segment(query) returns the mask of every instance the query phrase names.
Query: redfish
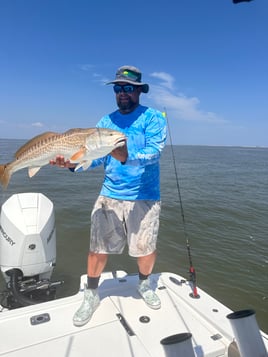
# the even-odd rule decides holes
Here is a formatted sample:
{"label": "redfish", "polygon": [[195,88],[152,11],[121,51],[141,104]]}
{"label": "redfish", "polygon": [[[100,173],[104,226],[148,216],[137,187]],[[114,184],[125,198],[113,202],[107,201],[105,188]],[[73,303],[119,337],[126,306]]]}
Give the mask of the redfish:
{"label": "redfish", "polygon": [[58,155],[64,156],[65,160],[69,160],[73,163],[77,163],[76,170],[80,168],[86,169],[91,165],[92,160],[106,156],[113,150],[125,144],[126,139],[125,135],[118,131],[105,128],[76,128],[68,130],[64,133],[47,132],[32,138],[16,151],[14,161],[0,166],[0,181],[5,189],[8,185],[12,174],[24,168],[28,168],[28,174],[31,178],[39,171],[41,167],[46,165]]}

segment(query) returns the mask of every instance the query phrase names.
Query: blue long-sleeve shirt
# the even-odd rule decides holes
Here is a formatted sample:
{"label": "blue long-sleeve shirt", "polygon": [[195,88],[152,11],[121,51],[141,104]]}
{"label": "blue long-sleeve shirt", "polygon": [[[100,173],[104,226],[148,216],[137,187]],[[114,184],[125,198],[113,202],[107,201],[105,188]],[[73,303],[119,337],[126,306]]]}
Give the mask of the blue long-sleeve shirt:
{"label": "blue long-sleeve shirt", "polygon": [[105,174],[103,183],[100,194],[106,196],[117,199],[126,200],[160,200],[160,171],[159,164],[160,154],[165,145],[166,137],[166,120],[161,112],[151,108],[139,105],[134,111],[128,114],[121,114],[118,110],[101,118],[96,127],[105,128],[109,128],[123,132],[127,138],[128,158],[124,166],[110,155],[93,161],[90,167],[91,168],[104,164]]}

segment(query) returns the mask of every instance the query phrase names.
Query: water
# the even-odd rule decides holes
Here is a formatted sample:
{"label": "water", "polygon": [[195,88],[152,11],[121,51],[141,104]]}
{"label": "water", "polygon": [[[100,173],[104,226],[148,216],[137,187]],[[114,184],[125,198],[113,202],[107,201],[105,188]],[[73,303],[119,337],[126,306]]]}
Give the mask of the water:
{"label": "water", "polygon": [[[257,320],[261,329],[268,333],[268,242],[267,238],[268,224],[268,148],[184,146],[174,146],[174,161],[169,145],[162,155],[161,166],[162,208],[158,247],[158,257],[154,272],[165,271],[175,272],[188,278],[189,263],[186,246],[186,240],[188,236],[194,266],[196,270],[198,285],[214,297],[233,310],[252,308],[256,311]],[[74,174],[66,170],[46,166],[33,178],[29,180],[26,169],[13,174],[8,190],[0,192],[0,205],[12,194],[20,192],[42,192],[54,202],[57,228],[57,265],[53,274],[53,280],[62,279],[66,283],[58,291],[59,297],[77,293],[80,275],[86,273],[90,212],[100,189],[103,173],[101,168],[86,173]],[[125,254],[118,256],[110,256],[106,270],[122,269],[130,273],[136,272],[136,260]],[[11,160],[12,155],[24,141],[0,139],[0,162],[5,163]],[[175,173],[174,164],[177,170],[185,220],[185,231],[183,224]]]}

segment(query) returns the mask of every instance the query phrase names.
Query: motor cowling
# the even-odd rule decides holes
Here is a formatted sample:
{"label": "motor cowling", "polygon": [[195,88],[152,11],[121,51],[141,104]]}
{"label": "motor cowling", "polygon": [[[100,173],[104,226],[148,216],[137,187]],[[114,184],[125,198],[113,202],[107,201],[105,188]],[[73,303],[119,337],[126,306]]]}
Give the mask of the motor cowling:
{"label": "motor cowling", "polygon": [[[45,196],[41,193],[21,193],[13,195],[2,205],[0,219],[0,268],[7,285],[17,300],[21,294],[22,298],[20,305],[24,306],[35,302],[36,294],[31,293],[36,289],[38,290],[45,289],[50,285],[49,281],[56,263],[56,236],[54,206],[52,202]],[[27,297],[27,290],[30,291]]]}

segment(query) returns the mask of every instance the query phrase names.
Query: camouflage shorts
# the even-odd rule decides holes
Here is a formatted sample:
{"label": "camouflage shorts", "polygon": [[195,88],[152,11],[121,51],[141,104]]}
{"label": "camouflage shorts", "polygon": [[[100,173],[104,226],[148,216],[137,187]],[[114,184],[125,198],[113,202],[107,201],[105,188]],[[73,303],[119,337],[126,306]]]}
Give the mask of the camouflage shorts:
{"label": "camouflage shorts", "polygon": [[112,199],[104,196],[99,196],[94,206],[91,216],[91,228],[90,251],[95,253],[118,254],[122,253],[126,244],[128,244],[129,251],[129,255],[134,257],[145,256],[150,254],[155,251],[159,225],[160,205],[160,201],[141,200],[135,201],[128,201]]}

